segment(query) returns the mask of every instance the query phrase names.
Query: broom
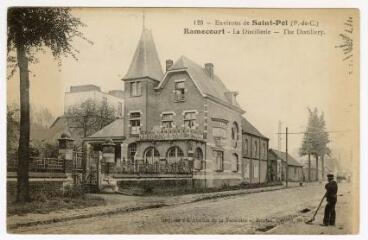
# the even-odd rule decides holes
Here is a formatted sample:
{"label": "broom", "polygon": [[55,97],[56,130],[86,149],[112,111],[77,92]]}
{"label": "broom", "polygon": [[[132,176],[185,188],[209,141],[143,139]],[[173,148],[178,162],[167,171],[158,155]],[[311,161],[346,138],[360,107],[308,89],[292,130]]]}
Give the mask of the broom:
{"label": "broom", "polygon": [[324,195],[320,202],[318,207],[315,212],[312,218],[304,223],[308,224],[311,224],[315,219],[315,217],[321,206],[323,201],[326,196],[326,194],[324,194]]}

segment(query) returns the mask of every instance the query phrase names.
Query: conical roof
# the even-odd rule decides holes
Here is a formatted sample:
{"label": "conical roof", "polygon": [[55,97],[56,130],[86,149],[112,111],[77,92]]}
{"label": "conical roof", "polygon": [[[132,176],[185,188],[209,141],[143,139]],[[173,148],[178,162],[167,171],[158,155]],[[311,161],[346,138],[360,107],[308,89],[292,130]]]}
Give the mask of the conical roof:
{"label": "conical roof", "polygon": [[160,81],[163,77],[163,73],[161,65],[155,45],[151,31],[147,29],[143,28],[140,39],[129,68],[126,74],[123,79],[124,80],[139,78],[148,77]]}

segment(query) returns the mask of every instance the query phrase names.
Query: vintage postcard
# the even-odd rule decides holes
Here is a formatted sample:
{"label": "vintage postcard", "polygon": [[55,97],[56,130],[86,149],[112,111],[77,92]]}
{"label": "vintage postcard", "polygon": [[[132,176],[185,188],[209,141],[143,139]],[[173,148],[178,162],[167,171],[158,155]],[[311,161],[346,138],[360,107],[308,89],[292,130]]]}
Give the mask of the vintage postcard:
{"label": "vintage postcard", "polygon": [[114,8],[10,7],[7,11],[7,176],[7,232],[11,234],[230,234],[342,235],[359,233],[360,89],[360,14],[358,9],[168,8]]}

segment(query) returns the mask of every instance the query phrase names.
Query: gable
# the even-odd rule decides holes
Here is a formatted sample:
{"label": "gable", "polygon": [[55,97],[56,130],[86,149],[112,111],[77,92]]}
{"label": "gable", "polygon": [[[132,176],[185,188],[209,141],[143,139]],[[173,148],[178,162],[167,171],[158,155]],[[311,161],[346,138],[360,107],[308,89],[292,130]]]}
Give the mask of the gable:
{"label": "gable", "polygon": [[[192,79],[187,72],[176,72],[170,74],[167,78],[164,85],[158,92],[158,100],[161,104],[165,102],[169,103],[170,107],[175,107],[172,105],[182,105],[182,107],[187,107],[191,108],[191,106],[197,106],[198,104],[202,104],[201,108],[203,108],[204,97]],[[175,86],[184,86],[184,101],[175,101]],[[163,107],[168,104],[163,104]]]}
{"label": "gable", "polygon": [[161,84],[160,85],[160,91],[162,91],[162,92],[166,89],[174,90],[174,86],[175,82],[184,82],[184,85],[186,85],[186,87],[189,87],[186,93],[193,93],[194,91],[198,93],[203,97],[205,97],[204,93],[201,90],[198,85],[193,79],[188,72],[184,71],[173,71],[175,72],[171,72],[165,77],[165,81]]}
{"label": "gable", "polygon": [[191,78],[202,95],[202,96],[207,97],[212,100],[236,109],[239,111],[243,111],[238,104],[230,101],[226,94],[230,92],[216,74],[213,74],[213,77],[210,77],[205,69],[196,63],[184,56],[181,56],[175,63],[166,73],[163,80],[156,89],[162,88],[165,84],[169,75],[174,72],[187,72],[190,77]]}

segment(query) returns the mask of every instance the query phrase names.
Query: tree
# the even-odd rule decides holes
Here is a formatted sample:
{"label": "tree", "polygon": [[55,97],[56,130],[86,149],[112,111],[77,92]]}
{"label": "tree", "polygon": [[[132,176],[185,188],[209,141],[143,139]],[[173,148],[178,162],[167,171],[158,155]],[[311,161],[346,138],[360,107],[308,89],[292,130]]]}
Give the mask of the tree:
{"label": "tree", "polygon": [[326,154],[330,154],[330,150],[327,145],[329,142],[329,136],[325,126],[324,114],[322,113],[319,115],[317,107],[313,111],[308,108],[309,116],[308,120],[308,124],[303,138],[302,145],[299,150],[300,156],[308,155],[308,181],[312,180],[310,174],[311,165],[311,161],[310,156],[313,155],[316,161],[316,179],[318,180],[319,177],[318,172],[318,161],[320,156],[322,160],[322,172],[324,175],[324,157]]}
{"label": "tree", "polygon": [[299,150],[299,155],[302,156],[308,155],[308,181],[311,181],[311,171],[310,173],[311,165],[311,161],[310,157],[314,152],[313,146],[314,148],[313,137],[314,137],[312,133],[315,129],[315,127],[317,127],[316,123],[317,109],[312,110],[308,108],[309,117],[308,118],[308,124],[303,138],[302,145]]}
{"label": "tree", "polygon": [[[19,104],[15,103],[7,105],[7,157],[8,163],[13,163],[17,162],[18,157],[17,156],[18,146],[20,134],[20,127],[19,120],[20,122],[19,109]],[[47,132],[46,121],[41,122],[39,121],[44,117],[38,118],[39,113],[49,112],[46,108],[41,109],[41,111],[34,112],[35,108],[31,108],[30,119],[30,130],[31,128],[30,135],[30,156],[37,156],[39,151],[41,150],[39,146],[40,144],[36,139],[32,139],[32,130],[35,129],[45,131]]]}
{"label": "tree", "polygon": [[31,114],[30,112],[31,122],[33,123],[43,127],[48,128],[52,123],[55,119],[55,117],[50,112],[48,108],[38,106],[34,104],[31,104],[31,110],[30,108]]}
{"label": "tree", "polygon": [[322,177],[323,176],[325,175],[324,168],[324,158],[327,154],[329,156],[331,152],[331,151],[328,146],[327,146],[330,141],[328,132],[326,130],[326,123],[324,118],[324,114],[323,111],[319,117],[319,132],[317,150],[318,154],[321,158]]}
{"label": "tree", "polygon": [[66,115],[70,128],[81,129],[83,133],[83,137],[89,136],[93,134],[104,127],[109,124],[116,119],[116,112],[115,108],[108,103],[106,99],[99,102],[92,99],[88,99],[80,103],[73,105],[67,110]]}
{"label": "tree", "polygon": [[[13,64],[12,75],[18,66],[19,70],[20,82],[20,132],[18,152],[17,189],[17,202],[23,202],[30,201],[28,171],[29,171],[30,139],[30,106],[29,87],[30,83],[29,78],[29,63],[37,63],[37,58],[35,54],[45,48],[49,48],[55,59],[61,64],[60,59],[61,56],[71,56],[75,58],[78,52],[71,44],[71,40],[76,37],[84,39],[83,34],[77,30],[79,27],[84,25],[78,18],[73,17],[69,8],[27,8],[15,7],[8,9],[7,22],[8,20],[7,35],[7,43],[8,63]],[[10,54],[15,51],[17,56],[15,57]]]}

